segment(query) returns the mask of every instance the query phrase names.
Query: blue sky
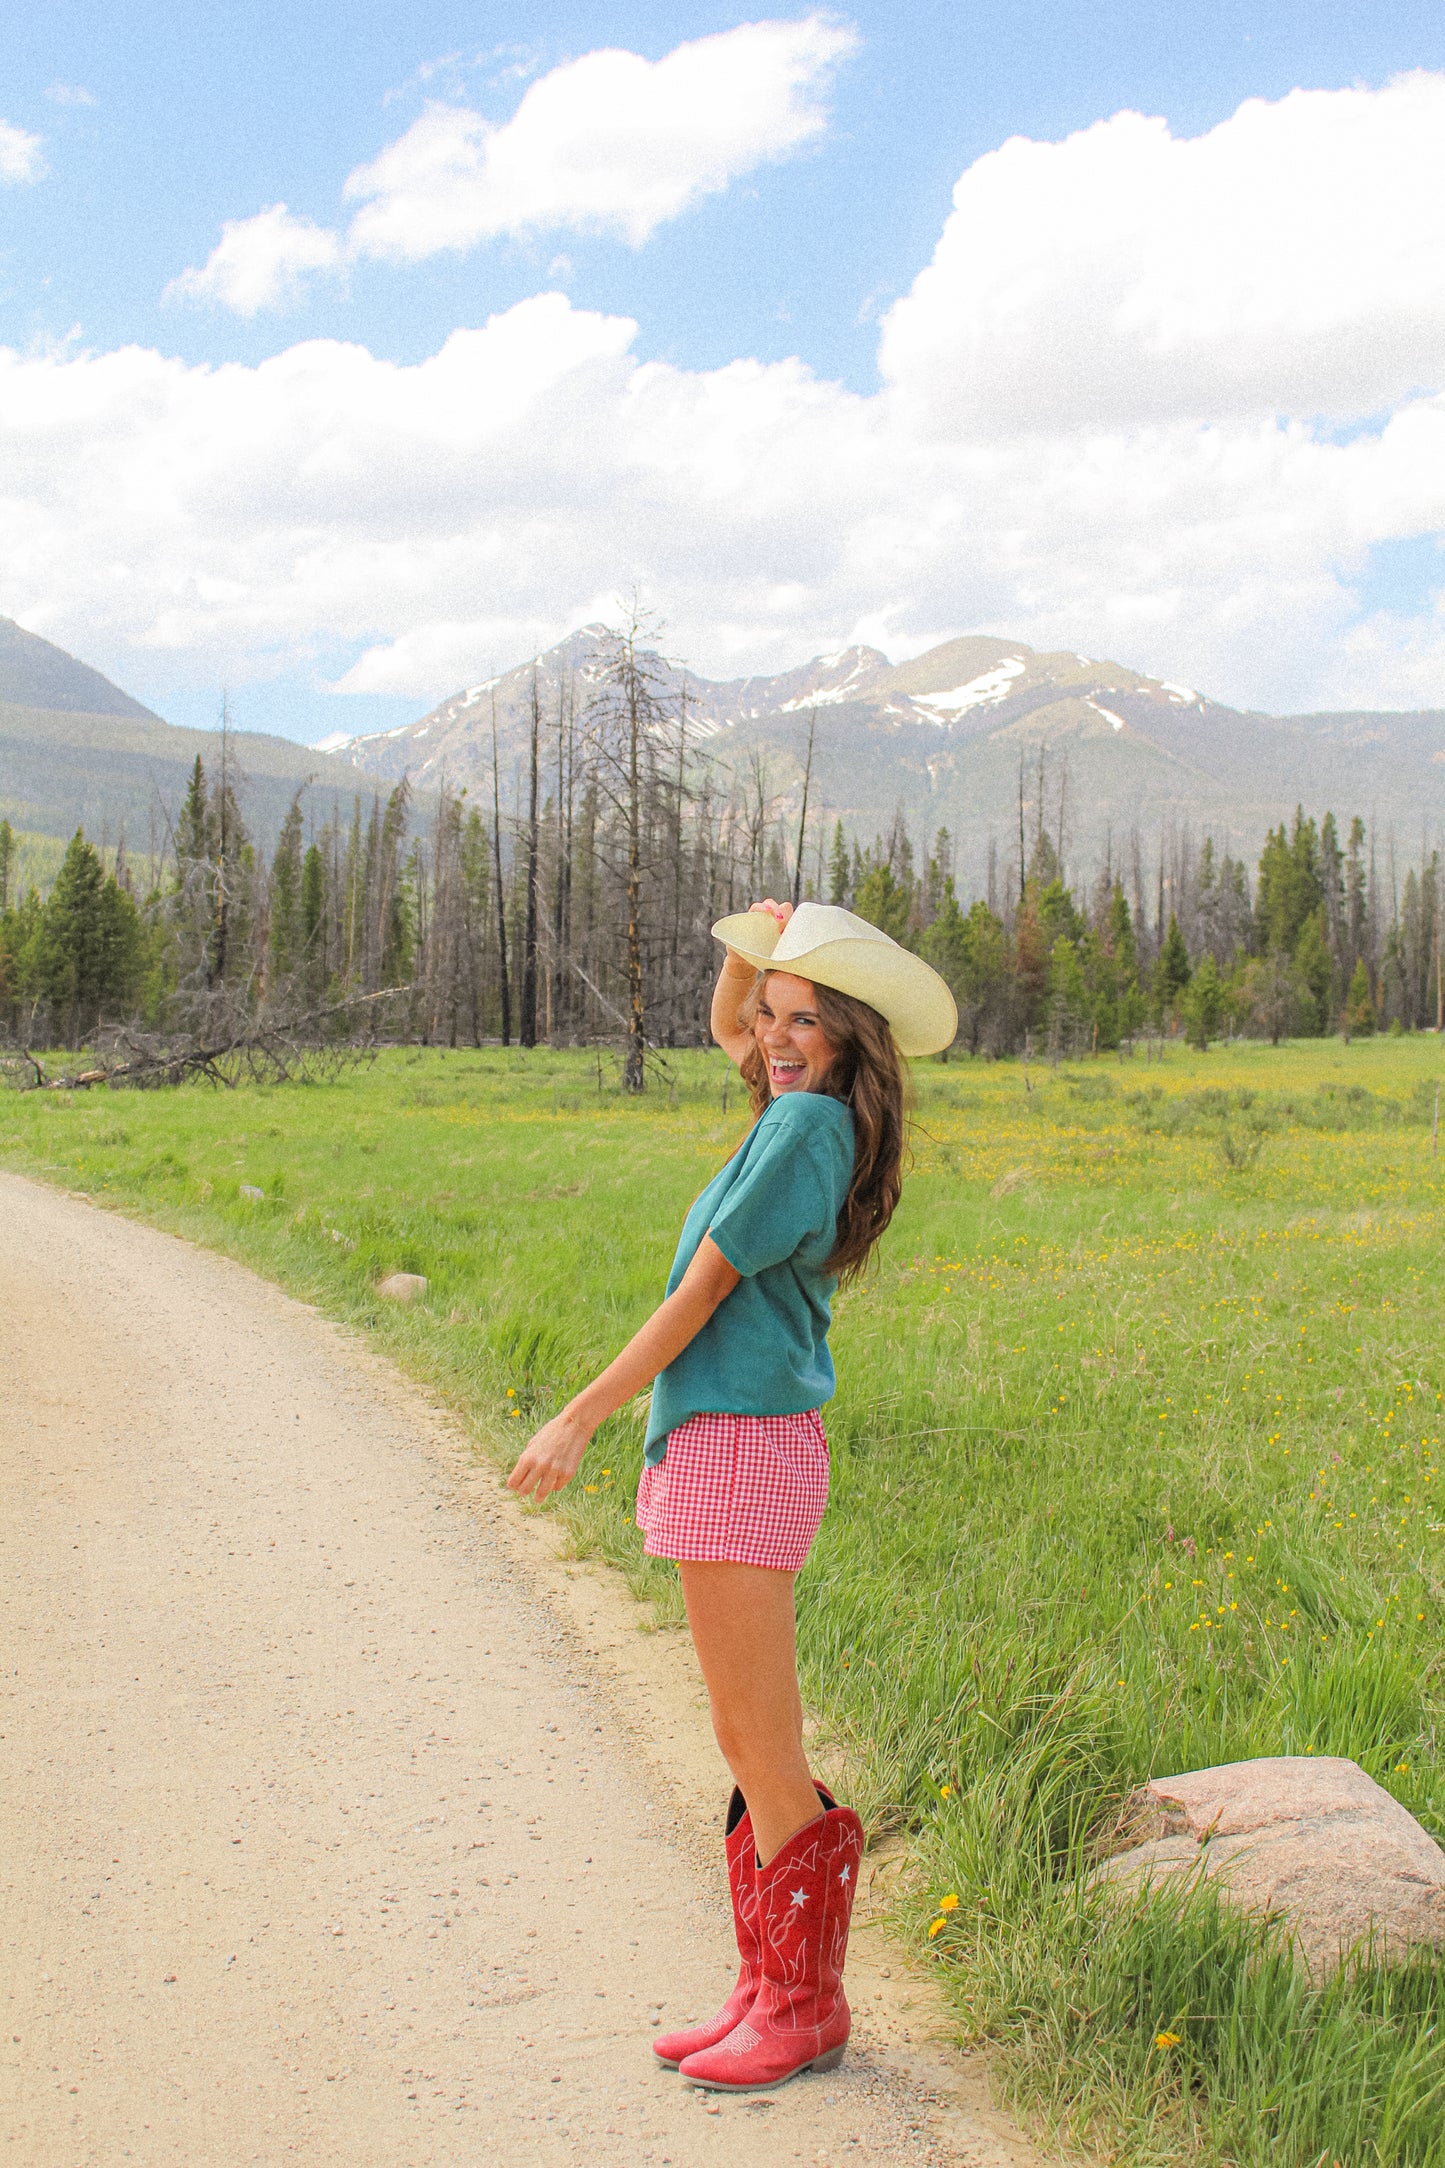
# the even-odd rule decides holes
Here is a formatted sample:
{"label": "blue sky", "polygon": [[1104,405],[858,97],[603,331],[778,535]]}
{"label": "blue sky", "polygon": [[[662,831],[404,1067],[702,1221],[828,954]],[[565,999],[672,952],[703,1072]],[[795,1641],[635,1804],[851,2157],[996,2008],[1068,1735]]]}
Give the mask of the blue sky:
{"label": "blue sky", "polygon": [[[706,405],[730,364],[755,364],[775,404],[792,361],[840,396],[819,437],[864,441],[880,396],[880,322],[935,258],[960,178],[1014,136],[1053,146],[1126,110],[1163,118],[1175,144],[1220,129],[1249,98],[1277,107],[1295,90],[1380,92],[1407,70],[1445,75],[1445,15],[1436,4],[1143,6],[868,4],[830,12],[853,46],[817,76],[818,127],[795,147],[756,160],[634,241],[566,220],[404,260],[355,251],[339,269],[305,274],[289,301],[245,315],[202,288],[161,298],[173,280],[205,266],[224,226],[278,205],[325,236],[344,230],[343,184],[438,105],[504,129],[530,87],[576,58],[613,46],[652,60],[765,15],[721,6],[197,5],[50,3],[6,10],[0,119],[36,144],[25,178],[0,191],[0,342],[37,371],[141,347],[182,366],[198,400],[208,364],[255,371],[310,341],[336,342],[417,372],[460,330],[476,330],[551,291],[566,295],[570,323],[634,319],[627,368],[662,362]],[[0,608],[86,654],[177,721],[207,717],[227,676],[243,720],[305,737],[402,720],[451,689],[455,669],[515,662],[508,638],[561,636],[608,584],[595,552],[564,581],[425,640],[416,619],[423,575],[393,617],[354,568],[321,581],[312,624],[269,595],[257,569],[266,549],[308,553],[279,513],[239,564],[230,537],[195,528],[196,590],[182,608],[142,561],[118,564],[99,504],[89,591],[18,550],[0,558]],[[1028,536],[1010,580],[981,560],[951,597],[935,566],[913,583],[886,546],[873,563],[881,643],[897,650],[980,623],[1026,638],[1055,631],[1143,666],[1218,677],[1207,689],[1259,705],[1356,695],[1377,679],[1384,702],[1445,696],[1433,635],[1437,588],[1431,508],[1414,505],[1399,534],[1348,518],[1318,565],[1283,564],[1266,536],[1252,580],[1278,583],[1275,611],[1297,626],[1297,660],[1254,670],[1226,633],[1233,602],[1221,592],[1191,619],[1175,574],[1118,610]],[[618,557],[615,587],[642,573],[663,612],[709,667],[771,665],[868,628],[867,570],[806,578],[807,605],[735,605],[737,532],[719,545],[714,599],[692,538]],[[1439,395],[1436,381],[1311,393],[1306,358],[1283,356],[1279,388],[1229,416],[1204,392],[1189,415],[1163,386],[1170,428],[1258,430],[1267,407],[1276,426],[1380,442],[1406,401]],[[441,517],[434,478],[423,508],[394,480],[374,549],[412,545],[408,580]],[[55,457],[77,462],[43,514],[89,530],[80,426]],[[531,476],[516,488],[570,536],[581,513]],[[1000,427],[974,403],[962,438],[974,472]],[[1099,419],[1138,448],[1158,415],[1109,410]],[[1355,670],[1310,665],[1313,649],[1354,638]],[[479,563],[515,547],[497,522],[475,540]],[[259,460],[279,458],[286,429],[269,421]],[[945,516],[922,502],[893,513],[902,526]],[[507,472],[493,465],[479,491],[508,498]],[[462,624],[455,596],[437,611],[437,628]],[[1317,460],[1297,502],[1306,525]],[[1018,448],[1008,487],[1027,492]],[[616,366],[589,347],[586,369]]]}

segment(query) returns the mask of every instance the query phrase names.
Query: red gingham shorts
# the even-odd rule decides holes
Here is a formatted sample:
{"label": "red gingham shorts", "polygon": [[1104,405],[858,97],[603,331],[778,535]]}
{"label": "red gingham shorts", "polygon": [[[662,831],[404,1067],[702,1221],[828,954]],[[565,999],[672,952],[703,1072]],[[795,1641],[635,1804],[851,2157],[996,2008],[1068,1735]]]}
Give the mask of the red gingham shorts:
{"label": "red gingham shorts", "polygon": [[647,1554],[681,1561],[726,1561],[791,1572],[801,1569],[816,1534],[827,1501],[829,1474],[828,1448],[818,1409],[796,1414],[767,1416],[698,1413],[669,1434],[663,1463],[643,1468],[635,1512]]}

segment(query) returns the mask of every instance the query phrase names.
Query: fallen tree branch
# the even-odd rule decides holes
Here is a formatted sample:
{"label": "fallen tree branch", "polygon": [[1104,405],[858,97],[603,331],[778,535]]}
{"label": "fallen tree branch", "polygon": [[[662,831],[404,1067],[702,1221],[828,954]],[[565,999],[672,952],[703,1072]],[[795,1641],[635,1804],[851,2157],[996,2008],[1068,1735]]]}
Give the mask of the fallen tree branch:
{"label": "fallen tree branch", "polygon": [[[275,1083],[315,1080],[374,1057],[377,1048],[376,1021],[388,1004],[408,1000],[416,990],[408,985],[296,1012],[283,1007],[251,1015],[227,996],[206,998],[197,1029],[148,1034],[130,1026],[115,1028],[104,1051],[91,1053],[86,1067],[50,1076],[42,1063],[27,1047],[18,1057],[35,1072],[32,1081],[11,1074],[12,1087],[21,1091],[71,1092],[95,1088],[165,1088],[196,1078],[229,1090],[242,1080]],[[335,1027],[349,1019],[353,1029],[344,1037]],[[356,1032],[360,1020],[369,1027],[364,1038]]]}

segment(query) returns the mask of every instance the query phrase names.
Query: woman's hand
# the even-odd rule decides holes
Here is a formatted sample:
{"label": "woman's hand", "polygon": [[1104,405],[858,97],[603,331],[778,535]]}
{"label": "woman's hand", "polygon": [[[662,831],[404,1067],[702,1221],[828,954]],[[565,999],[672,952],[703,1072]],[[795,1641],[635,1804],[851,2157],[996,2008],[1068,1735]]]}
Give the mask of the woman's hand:
{"label": "woman's hand", "polygon": [[530,1439],[507,1481],[513,1492],[542,1501],[572,1480],[597,1428],[648,1385],[692,1341],[737,1284],[741,1276],[708,1234],[704,1235],[680,1283],[607,1368]]}
{"label": "woman's hand", "polygon": [[[724,1050],[735,1066],[741,1066],[752,1044],[752,1032],[739,1024],[739,1007],[757,980],[757,965],[727,947],[711,1005],[710,1026],[713,1038]],[[781,929],[786,927],[793,913],[793,904],[769,898],[750,903],[748,912],[769,915]]]}
{"label": "woman's hand", "polygon": [[539,1502],[565,1486],[574,1476],[592,1439],[593,1427],[566,1408],[534,1433],[507,1480],[509,1488],[521,1496],[530,1496]]}

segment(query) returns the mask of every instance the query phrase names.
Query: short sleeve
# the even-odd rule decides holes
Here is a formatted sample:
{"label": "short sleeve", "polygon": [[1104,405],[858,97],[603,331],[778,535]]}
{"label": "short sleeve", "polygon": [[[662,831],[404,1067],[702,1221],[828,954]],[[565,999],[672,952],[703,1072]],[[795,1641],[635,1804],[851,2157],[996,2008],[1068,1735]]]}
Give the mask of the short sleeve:
{"label": "short sleeve", "polygon": [[828,1144],[786,1111],[786,1102],[774,1102],[780,1111],[765,1115],[766,1133],[759,1136],[737,1181],[730,1188],[707,1230],[718,1249],[745,1279],[786,1260],[811,1236],[833,1233],[840,1201]]}

